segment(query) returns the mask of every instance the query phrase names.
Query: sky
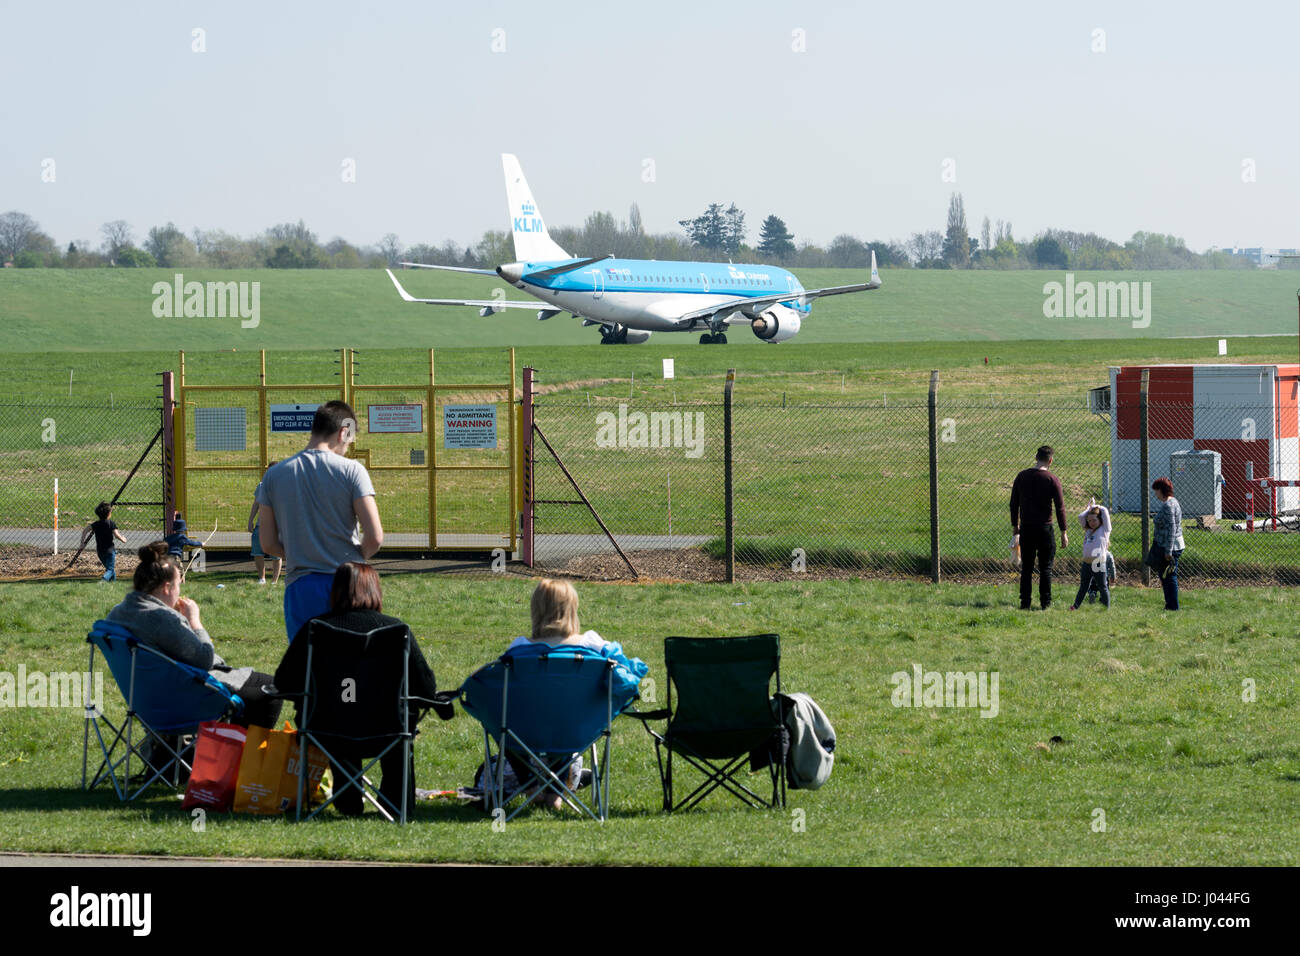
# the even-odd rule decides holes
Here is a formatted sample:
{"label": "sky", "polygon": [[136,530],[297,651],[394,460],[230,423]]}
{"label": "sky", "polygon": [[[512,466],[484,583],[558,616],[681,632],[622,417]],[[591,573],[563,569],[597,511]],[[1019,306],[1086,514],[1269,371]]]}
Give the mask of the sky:
{"label": "sky", "polygon": [[323,242],[338,236],[363,247],[395,232],[403,243],[474,243],[485,230],[509,228],[499,154],[516,153],[549,226],[576,225],[597,209],[625,219],[636,202],[648,231],[668,233],[715,201],[745,210],[751,243],[767,214],[782,216],[797,241],[824,245],[840,233],[885,240],[945,227],[950,196],[961,192],[972,236],[984,217],[1009,221],[1018,240],[1049,227],[1095,232],[1121,242],[1140,230],[1180,235],[1191,248],[1300,245],[1299,3],[924,3],[739,2],[579,3],[313,2],[32,3],[0,1],[0,209],[25,211],[59,242],[101,239],[101,224],[123,218],[141,242],[150,226],[166,224],[252,236],[279,222],[303,220]]}

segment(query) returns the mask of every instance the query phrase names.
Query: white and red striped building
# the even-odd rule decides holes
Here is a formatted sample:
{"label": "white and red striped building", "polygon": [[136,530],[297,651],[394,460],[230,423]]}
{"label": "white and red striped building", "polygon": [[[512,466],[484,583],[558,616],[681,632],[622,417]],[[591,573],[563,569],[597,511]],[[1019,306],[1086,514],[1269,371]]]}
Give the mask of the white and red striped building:
{"label": "white and red striped building", "polygon": [[[1253,490],[1256,516],[1269,513],[1268,495],[1259,491],[1260,478],[1300,479],[1300,434],[1297,411],[1297,390],[1300,385],[1300,365],[1238,365],[1216,364],[1111,367],[1113,492],[1116,511],[1135,512],[1141,508],[1140,457],[1140,387],[1143,368],[1150,370],[1148,390],[1149,480],[1170,475],[1169,455],[1181,451],[1217,451],[1221,458],[1223,516],[1243,516],[1251,510],[1246,495]],[[1300,508],[1300,489],[1295,487],[1277,488],[1278,511]],[[1247,488],[1248,461],[1255,487]]]}

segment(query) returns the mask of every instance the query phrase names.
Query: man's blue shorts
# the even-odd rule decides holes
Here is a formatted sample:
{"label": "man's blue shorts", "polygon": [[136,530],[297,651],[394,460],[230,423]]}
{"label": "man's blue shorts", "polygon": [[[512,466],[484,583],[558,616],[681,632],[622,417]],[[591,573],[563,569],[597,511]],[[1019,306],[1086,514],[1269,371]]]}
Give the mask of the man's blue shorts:
{"label": "man's blue shorts", "polygon": [[309,573],[299,578],[286,587],[284,597],[284,613],[287,638],[291,643],[303,625],[313,618],[330,612],[330,593],[334,575],[325,573]]}

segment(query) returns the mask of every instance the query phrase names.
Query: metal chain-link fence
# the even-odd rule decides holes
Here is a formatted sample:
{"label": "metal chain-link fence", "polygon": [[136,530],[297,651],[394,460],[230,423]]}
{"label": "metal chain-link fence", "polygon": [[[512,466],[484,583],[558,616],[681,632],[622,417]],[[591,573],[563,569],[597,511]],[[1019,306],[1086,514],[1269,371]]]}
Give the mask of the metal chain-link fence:
{"label": "metal chain-link fence", "polygon": [[[929,578],[932,574],[928,405],[921,403],[783,405],[736,402],[733,408],[734,551],[738,578],[875,575]],[[1015,573],[1011,545],[1010,488],[1017,471],[1032,465],[1037,446],[1050,443],[1057,451],[1052,469],[1062,484],[1070,546],[1057,554],[1057,574],[1070,578],[1082,557],[1079,515],[1093,500],[1113,510],[1112,550],[1120,577],[1141,574],[1143,556],[1141,446],[1136,412],[1121,408],[1118,422],[1075,401],[944,402],[940,393],[935,414],[936,514],[942,576],[1010,579]],[[541,399],[536,404],[537,424],[641,576],[709,580],[719,578],[725,533],[723,404],[667,405],[628,401],[568,404]],[[1300,580],[1297,488],[1259,488],[1259,478],[1297,478],[1296,442],[1276,405],[1182,405],[1149,405],[1148,482],[1170,476],[1184,511],[1186,547],[1181,576],[1216,583],[1295,583]],[[581,500],[541,442],[536,443],[536,564],[543,569],[593,577],[632,576],[585,506],[555,502]],[[1258,520],[1248,527],[1251,502]]]}
{"label": "metal chain-link fence", "polygon": [[[83,529],[95,519],[94,507],[123,491],[111,517],[129,541],[118,548],[125,553],[162,535],[163,504],[162,441],[152,443],[160,428],[161,412],[156,405],[42,403],[38,404],[0,404],[0,471],[5,483],[0,499],[0,573],[10,576],[46,572],[66,565],[78,548]],[[93,538],[75,570],[97,570]],[[58,489],[57,535],[55,519],[55,482]]]}

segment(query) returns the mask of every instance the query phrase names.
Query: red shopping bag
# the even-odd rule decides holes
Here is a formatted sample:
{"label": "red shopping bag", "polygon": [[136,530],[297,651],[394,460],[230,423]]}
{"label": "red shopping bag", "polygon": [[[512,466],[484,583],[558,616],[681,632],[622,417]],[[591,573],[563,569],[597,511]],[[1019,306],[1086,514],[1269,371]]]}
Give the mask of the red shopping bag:
{"label": "red shopping bag", "polygon": [[210,721],[200,724],[191,773],[182,804],[182,808],[202,807],[218,811],[230,810],[233,801],[246,734],[245,728],[232,724]]}

